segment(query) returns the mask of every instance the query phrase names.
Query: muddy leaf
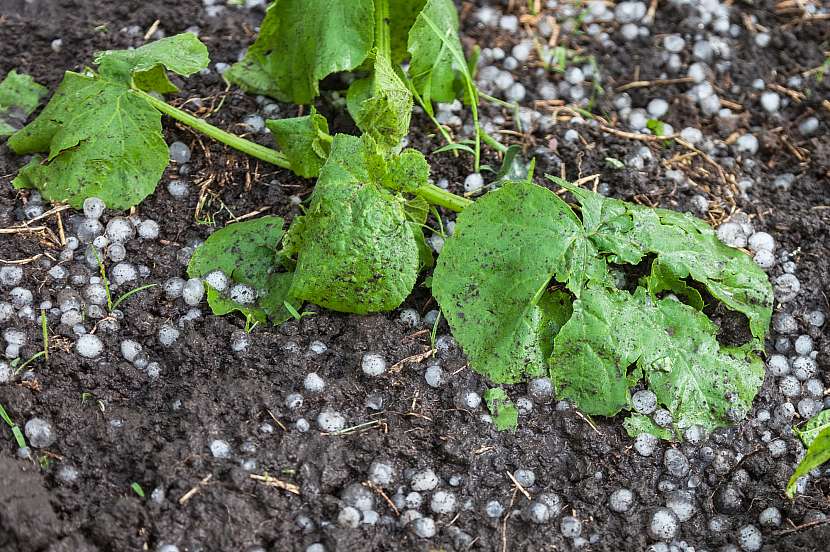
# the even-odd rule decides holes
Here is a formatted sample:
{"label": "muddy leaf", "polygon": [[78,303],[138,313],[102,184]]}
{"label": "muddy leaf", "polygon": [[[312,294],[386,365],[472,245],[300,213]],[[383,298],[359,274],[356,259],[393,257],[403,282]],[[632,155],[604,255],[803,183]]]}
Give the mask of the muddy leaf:
{"label": "muddy leaf", "polygon": [[812,441],[808,448],[805,456],[796,468],[789,481],[786,488],[786,494],[791,498],[795,495],[797,480],[814,469],[822,465],[830,459],[830,427],[822,430]]}
{"label": "muddy leaf", "polygon": [[293,222],[286,239],[286,254],[296,257],[296,267],[291,289],[292,295],[333,310],[363,314],[390,310],[398,306],[409,294],[414,286],[419,267],[418,245],[404,210],[404,200],[380,185],[377,179],[379,166],[373,166],[377,159],[376,146],[367,135],[362,139],[338,133],[334,138],[329,158],[322,169],[307,212]]}
{"label": "muddy leaf", "polygon": [[250,93],[264,94],[285,102],[306,104],[319,94],[319,81],[335,72],[353,70],[362,64],[371,50],[374,40],[374,8],[372,0],[282,0],[270,3],[256,40],[249,48],[243,60],[235,64],[224,76]]}
{"label": "muddy leaf", "polygon": [[493,422],[498,431],[511,430],[517,429],[518,421],[518,410],[502,388],[490,388],[484,394],[484,399],[492,416]]}
{"label": "muddy leaf", "polygon": [[242,305],[230,299],[225,292],[221,293],[206,283],[208,302],[214,314],[221,315],[236,311],[261,322],[268,320],[278,325],[292,316],[283,304],[286,300],[297,309],[302,303],[288,295],[292,274],[282,268],[278,250],[283,233],[284,220],[276,216],[266,216],[258,219],[231,224],[213,233],[194,253],[188,266],[188,275],[192,278],[202,278],[213,271],[220,270],[234,283],[247,285],[258,292],[257,301],[251,305]]}
{"label": "muddy leaf", "polygon": [[161,39],[132,50],[114,50],[97,53],[94,62],[98,65],[101,76],[114,82],[119,82],[127,86],[132,82],[141,90],[163,93],[177,92],[178,88],[170,82],[166,72],[171,71],[182,76],[189,76],[207,67],[209,63],[209,55],[206,47],[194,33],[184,33]]}
{"label": "muddy leaf", "polygon": [[12,69],[0,83],[0,137],[11,135],[17,130],[13,124],[15,118],[19,125],[36,109],[41,99],[47,95],[48,91],[45,87],[35,82],[30,75],[18,73]]}
{"label": "muddy leaf", "polygon": [[161,132],[161,114],[126,87],[98,77],[66,72],[64,79],[47,105],[37,118],[10,138],[9,145],[17,154],[48,152],[46,159],[36,158],[22,169],[12,183],[17,188],[37,188],[48,200],[68,203],[79,209],[85,199],[92,196],[102,198],[111,209],[125,209],[137,204],[154,190],[168,163],[168,149]]}
{"label": "muddy leaf", "polygon": [[312,106],[310,115],[300,117],[274,120],[267,120],[266,125],[271,132],[280,149],[286,156],[290,162],[292,171],[303,177],[308,178],[317,177],[328,155],[331,138],[328,133],[328,123],[325,117],[318,113]]}

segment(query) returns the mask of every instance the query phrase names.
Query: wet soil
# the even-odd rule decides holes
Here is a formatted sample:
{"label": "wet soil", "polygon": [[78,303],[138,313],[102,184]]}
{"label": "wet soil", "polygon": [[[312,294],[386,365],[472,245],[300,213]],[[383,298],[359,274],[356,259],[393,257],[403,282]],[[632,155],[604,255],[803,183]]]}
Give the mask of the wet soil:
{"label": "wet soil", "polygon": [[[571,550],[555,523],[540,528],[515,516],[495,520],[484,516],[483,505],[493,498],[518,509],[527,503],[505,475],[520,467],[534,470],[538,479],[530,493],[555,492],[563,498],[564,513],[575,512],[583,522],[583,535],[600,534],[590,550],[645,550],[650,542],[643,528],[651,511],[662,504],[657,482],[669,479],[659,458],[635,455],[618,419],[590,421],[577,412],[538,404],[513,433],[498,433],[475,413],[456,408],[452,397],[463,390],[485,391],[486,382],[470,371],[453,344],[438,352],[449,380],[440,393],[423,385],[423,363],[405,364],[399,371],[371,380],[359,373],[361,355],[376,351],[392,362],[429,350],[429,331],[403,327],[395,313],[361,317],[324,312],[273,328],[255,328],[248,351],[234,355],[229,348],[230,334],[245,327],[240,318],[203,316],[188,325],[174,348],[161,348],[155,335],[162,322],[178,319],[188,307],[167,300],[157,286],[125,302],[120,332],[102,335],[108,354],[96,361],[80,359],[57,327],[49,362],[34,366],[34,379],[0,386],[0,401],[19,424],[37,415],[53,422],[59,439],[34,463],[18,459],[10,432],[0,431],[0,549],[9,552],[154,550],[166,542],[188,551],[240,550],[301,551],[315,541],[340,551],[458,550],[455,527],[471,536],[475,550]],[[605,158],[623,158],[643,145],[586,127],[581,145],[564,141],[565,125],[526,138],[526,151],[538,153],[539,169],[573,179],[599,173],[613,196],[685,211],[693,194],[706,193],[718,218],[741,209],[796,257],[803,291],[792,308],[795,315],[829,307],[825,293],[830,283],[830,114],[811,98],[771,119],[754,108],[736,124],[758,128],[765,137],[752,174],[756,182],[751,201],[725,195],[726,186],[711,172],[702,174],[695,187],[678,188],[666,180],[659,164],[641,171],[611,169]],[[0,0],[0,76],[14,67],[53,89],[65,69],[81,69],[97,50],[137,46],[156,19],[167,36],[197,25],[214,61],[232,63],[251,38],[261,12],[229,9],[219,17],[206,17],[201,1]],[[162,241],[129,243],[129,259],[152,268],[152,283],[184,274],[175,252],[190,239],[204,238],[231,218],[260,210],[290,218],[298,213],[289,196],[310,194],[313,183],[238,154],[166,121],[166,141],[182,140],[194,148],[188,176],[192,192],[184,203],[169,196],[164,185],[180,168],[172,165],[157,192],[137,208],[137,214],[160,222]],[[713,534],[705,523],[716,511],[714,497],[742,467],[752,478],[740,484],[741,506],[731,514],[734,527],[755,522],[761,509],[776,504],[787,521],[779,530],[764,532],[766,551],[815,551],[830,541],[830,525],[808,521],[815,510],[829,514],[830,479],[816,480],[796,503],[783,499],[783,487],[797,451],[792,441],[786,458],[772,459],[757,438],[758,429],[750,421],[712,435],[712,448],[743,448],[744,459],[724,476],[695,461],[691,470],[700,477],[698,514],[683,526],[678,538],[710,550],[735,539],[733,533]],[[433,467],[443,481],[460,474],[459,502],[472,501],[473,509],[441,521],[435,539],[420,539],[395,524],[344,530],[336,524],[341,490],[351,482],[365,481],[369,464],[378,457],[390,462],[400,476],[412,468]],[[819,64],[830,28],[827,22],[789,25],[772,10],[772,2],[739,5],[773,31],[773,46],[760,53],[749,41],[737,52],[731,79],[748,91],[759,66],[785,77]],[[179,100],[200,96],[212,122],[233,131],[257,106],[255,99],[230,89],[213,73],[188,79]],[[343,413],[352,424],[374,422],[353,434],[336,436],[292,428],[299,415],[283,406],[286,394],[301,390],[305,374],[316,371],[329,383],[323,396],[307,395],[302,412],[310,421],[328,404]],[[630,44],[602,51],[583,36],[584,47],[596,49],[610,89],[634,78],[651,79],[651,47]],[[0,145],[0,228],[13,224],[29,193],[15,191],[7,184],[23,162]],[[138,340],[163,369],[157,381],[120,358],[118,342],[126,338]],[[468,157],[431,156],[433,174],[459,191],[472,166]],[[37,236],[0,237],[0,260],[27,259],[46,250]],[[695,109],[684,109],[680,88],[669,86],[659,93],[677,105],[668,121],[676,128],[700,126]],[[239,465],[241,457],[256,459],[259,472],[298,485],[299,495],[261,484]],[[465,35],[482,45],[509,44],[515,40],[475,24],[466,8]],[[626,515],[612,514],[606,506],[609,494],[620,486],[634,490],[636,504]],[[416,116],[411,143],[426,152],[440,145],[427,120]],[[26,286],[45,297],[50,293],[45,272],[36,261],[26,265]],[[810,110],[821,118],[821,130],[811,139],[799,138],[794,128]],[[768,380],[756,400],[757,409],[781,403],[780,391]],[[226,438],[236,453],[227,461],[211,457],[208,442]],[[826,386],[830,338],[813,329]],[[421,288],[404,304],[424,314],[436,305]],[[781,171],[798,175],[790,191],[775,190],[771,183]],[[800,162],[779,145],[782,134],[810,155]],[[333,522],[302,529],[294,522],[299,514]],[[199,221],[194,220],[200,185],[211,191]],[[367,409],[366,398],[377,393],[385,399],[382,411]],[[394,518],[397,513],[377,495],[376,509]],[[73,482],[57,476],[66,465],[78,470]],[[672,31],[672,19],[663,15],[655,32]],[[758,102],[744,93],[729,99],[748,106]],[[308,348],[313,341],[324,342],[328,350],[317,355]],[[533,95],[533,73],[527,69],[522,78]],[[21,355],[27,358],[39,349],[32,339]],[[284,106],[280,116],[296,115],[296,107]],[[704,133],[729,134],[724,128],[703,128]],[[641,102],[653,90],[631,92]],[[64,42],[57,53],[50,44],[58,37]],[[146,499],[130,489],[140,483]],[[138,33],[121,31],[136,24]]]}

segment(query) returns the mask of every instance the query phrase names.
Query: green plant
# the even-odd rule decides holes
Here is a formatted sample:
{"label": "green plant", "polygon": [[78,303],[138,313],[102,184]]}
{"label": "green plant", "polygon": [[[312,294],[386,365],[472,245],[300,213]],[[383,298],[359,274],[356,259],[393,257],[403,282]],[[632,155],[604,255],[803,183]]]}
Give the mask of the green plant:
{"label": "green plant", "polygon": [[492,416],[495,427],[500,431],[516,428],[518,423],[518,410],[510,400],[506,393],[502,388],[497,387],[488,389],[484,394],[484,400]]}
{"label": "green plant", "polygon": [[45,87],[37,83],[28,75],[18,73],[12,69],[0,83],[0,137],[9,136],[17,130],[10,124],[12,119],[24,119],[34,111],[41,100],[48,92]]}
{"label": "green plant", "polygon": [[10,428],[19,448],[26,448],[27,445],[23,433],[17,425],[18,424],[14,423],[10,416],[2,404],[0,404],[0,417]]}
{"label": "green plant", "polygon": [[142,487],[139,483],[135,482],[131,483],[130,487],[135,494],[141,498],[145,498],[145,493]]}
{"label": "green plant", "polygon": [[[744,253],[721,244],[708,224],[688,215],[625,203],[580,189],[560,179],[548,177],[576,197],[579,214],[553,192],[527,182],[512,182],[484,197],[459,215],[454,235],[445,245],[432,277],[432,290],[473,369],[497,383],[513,383],[532,377],[551,375],[558,396],[574,401],[584,413],[610,416],[630,407],[630,388],[642,381],[656,393],[659,402],[671,412],[678,430],[697,424],[710,429],[744,416],[763,379],[763,365],[752,351],[762,350],[771,315],[772,291],[766,275]],[[716,301],[746,317],[753,339],[737,347],[719,344],[716,326],[702,310]],[[620,289],[614,273],[627,266],[640,266],[645,275],[628,282],[626,289]],[[634,420],[628,427],[643,428]]]}
{"label": "green plant", "polygon": [[795,495],[798,479],[830,460],[830,410],[823,410],[807,422],[800,428],[793,428],[795,432],[807,448],[806,454],[796,468],[789,481],[786,488],[786,493],[791,499]]}

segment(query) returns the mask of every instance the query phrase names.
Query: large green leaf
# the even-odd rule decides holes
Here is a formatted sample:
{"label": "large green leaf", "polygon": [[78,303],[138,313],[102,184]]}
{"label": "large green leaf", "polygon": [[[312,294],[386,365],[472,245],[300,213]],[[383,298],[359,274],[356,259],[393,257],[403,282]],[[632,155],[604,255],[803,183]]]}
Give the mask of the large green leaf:
{"label": "large green leaf", "polygon": [[545,328],[561,308],[556,303],[544,300],[554,277],[564,282],[568,275],[565,259],[574,242],[580,239],[581,228],[567,205],[548,190],[528,183],[509,183],[478,200],[459,215],[453,237],[447,241],[438,260],[433,277],[433,291],[455,335],[470,360],[472,368],[498,383],[514,383],[528,376],[540,375],[546,372],[550,344],[545,342]]}
{"label": "large green leaf", "polygon": [[178,91],[177,87],[170,82],[166,73],[167,69],[182,76],[189,76],[207,67],[209,63],[209,55],[206,47],[194,33],[184,33],[161,39],[132,50],[114,50],[99,52],[93,62],[98,65],[101,76],[109,80],[127,85],[133,81],[141,90],[165,93]]}
{"label": "large green leaf", "polygon": [[296,256],[296,268],[291,290],[291,295],[334,310],[361,314],[390,310],[398,306],[412,291],[419,268],[418,246],[405,213],[403,200],[380,185],[377,147],[367,135],[362,139],[338,133],[334,139],[329,157],[322,169],[307,212],[293,222],[286,240],[286,254]]}
{"label": "large green leaf", "polygon": [[373,74],[366,79],[355,81],[349,89],[347,98],[349,111],[360,130],[371,136],[378,143],[391,149],[397,147],[403,138],[408,134],[413,104],[412,94],[395,72],[389,60],[382,54],[378,53],[375,57]]}
{"label": "large green leaf", "polygon": [[47,89],[33,80],[31,76],[18,73],[12,69],[0,83],[0,137],[12,135],[17,129],[11,123],[10,119],[24,119],[34,111],[43,97],[48,93]]}
{"label": "large green leaf", "polygon": [[819,466],[830,460],[830,428],[825,428],[815,437],[809,446],[805,456],[799,464],[788,482],[786,489],[786,494],[791,498],[795,495],[797,480]]}
{"label": "large green leaf", "polygon": [[409,32],[408,49],[411,55],[409,75],[414,87],[427,105],[432,101],[449,102],[456,98],[455,82],[459,73],[471,79],[467,71],[467,66],[462,47],[458,34],[459,23],[455,6],[453,0],[428,0]]}
{"label": "large green leaf", "polygon": [[725,245],[718,239],[714,230],[703,221],[690,215],[663,209],[653,209],[609,198],[574,186],[559,178],[549,177],[553,181],[571,191],[582,206],[581,213],[587,236],[602,255],[606,256],[609,262],[637,264],[648,255],[656,255],[651,271],[660,277],[651,284],[654,292],[665,289],[688,294],[695,303],[702,303],[699,293],[679,284],[688,278],[702,284],[712,296],[729,308],[747,316],[751,331],[758,345],[762,347],[762,340],[768,329],[772,310],[773,292],[767,276],[747,254]]}
{"label": "large green leaf", "polygon": [[399,64],[406,60],[409,56],[408,47],[408,34],[415,22],[417,17],[424,7],[426,0],[388,0],[390,9],[390,20],[389,25],[390,29],[391,41],[392,59],[393,63]]}
{"label": "large green leaf", "polygon": [[293,274],[282,270],[278,249],[283,233],[284,220],[276,216],[267,216],[257,219],[231,224],[213,233],[194,253],[189,263],[188,273],[191,278],[202,278],[214,271],[222,271],[233,283],[244,284],[254,289],[259,294],[254,304],[243,305],[230,299],[226,290],[222,293],[206,284],[208,302],[214,314],[223,315],[236,310],[262,323],[268,320],[276,324],[286,320],[292,316],[283,303],[288,302],[295,309],[302,303],[288,294]]}
{"label": "large green leaf", "polygon": [[301,117],[273,120],[267,120],[266,125],[272,133],[280,149],[286,156],[290,163],[292,171],[301,176],[308,178],[317,177],[328,155],[331,138],[328,132],[328,121],[312,107],[309,115]]}
{"label": "large green leaf", "polygon": [[285,102],[308,104],[318,95],[320,80],[335,72],[352,70],[361,65],[371,50],[374,40],[374,8],[372,0],[277,0],[268,7],[257,39],[248,50],[244,59],[233,66],[224,76],[249,92],[264,94]]}
{"label": "large green leaf", "polygon": [[61,84],[46,107],[34,121],[9,138],[9,146],[18,154],[48,151],[46,159],[37,158],[23,168],[12,183],[17,188],[38,188],[49,201],[65,202],[79,209],[87,197],[100,197],[110,208],[125,209],[137,204],[153,191],[168,163],[168,150],[161,133],[161,115],[144,100],[125,87],[97,77],[67,72]]}

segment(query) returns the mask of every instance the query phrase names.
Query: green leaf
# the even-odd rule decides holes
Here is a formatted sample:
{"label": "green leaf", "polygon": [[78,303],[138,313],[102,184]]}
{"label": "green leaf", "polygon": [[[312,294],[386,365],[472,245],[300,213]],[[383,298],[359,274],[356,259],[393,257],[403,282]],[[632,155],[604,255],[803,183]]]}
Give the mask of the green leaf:
{"label": "green leaf", "polygon": [[396,73],[388,59],[382,53],[376,53],[374,63],[374,73],[367,79],[354,81],[350,87],[347,96],[347,106],[352,117],[361,131],[371,136],[377,143],[392,149],[397,148],[404,136],[408,134],[413,104],[412,94]]}
{"label": "green leaf", "polygon": [[665,133],[665,124],[658,119],[647,119],[647,128],[652,131],[655,136],[663,136]]}
{"label": "green leaf", "polygon": [[398,306],[409,294],[414,286],[419,266],[418,246],[404,210],[404,202],[381,185],[376,146],[368,135],[360,139],[339,133],[334,138],[329,158],[323,167],[306,214],[294,220],[286,238],[285,253],[296,257],[295,274],[291,289],[291,295],[333,310],[363,314],[390,310]]}
{"label": "green leaf", "polygon": [[352,70],[361,65],[368,55],[374,43],[374,6],[372,0],[278,0],[268,7],[258,37],[248,50],[244,59],[231,67],[224,77],[249,92],[271,96],[281,101],[300,104],[309,104],[319,94],[319,81],[332,73]]}
{"label": "green leaf", "polygon": [[630,437],[634,438],[643,433],[647,433],[663,440],[675,440],[675,437],[671,430],[657,426],[652,419],[644,415],[636,413],[631,413],[623,422],[623,426]]}
{"label": "green leaf", "polygon": [[492,417],[494,425],[498,431],[511,430],[515,430],[518,424],[518,411],[503,389],[501,388],[490,388],[484,393],[484,398]]}
{"label": "green leaf", "polygon": [[392,59],[393,63],[398,64],[402,63],[409,57],[408,46],[408,35],[418,16],[426,4],[426,0],[388,0],[390,9],[390,20],[389,24],[390,28]]}
{"label": "green leaf", "polygon": [[411,55],[410,65],[408,73],[415,89],[428,106],[431,102],[450,102],[456,98],[455,81],[460,73],[471,80],[458,33],[459,21],[453,0],[428,0],[409,32],[408,49]]}
{"label": "green leaf", "polygon": [[307,178],[316,177],[328,156],[331,138],[328,133],[328,121],[312,107],[309,115],[301,117],[273,120],[267,120],[266,125],[272,133],[280,149],[287,157],[291,165],[291,169],[300,176]]}
{"label": "green leaf", "polygon": [[45,87],[35,82],[30,75],[18,73],[12,69],[0,83],[0,136],[9,136],[17,130],[12,123],[14,119],[19,119],[21,123],[36,109],[41,99],[47,95],[48,91]]}
{"label": "green leaf", "polygon": [[427,244],[422,227],[414,222],[410,222],[409,225],[411,228],[418,250],[419,267],[418,272],[434,267],[434,258],[432,248]]}
{"label": "green leaf", "polygon": [[109,208],[126,209],[137,204],[154,190],[168,163],[168,149],[161,132],[161,115],[144,100],[125,87],[100,78],[68,72],[48,104],[34,121],[13,135],[8,142],[12,150],[19,154],[49,151],[46,159],[36,159],[23,168],[12,183],[17,188],[37,188],[50,201],[65,202],[80,209],[84,199],[95,196],[103,199]]}
{"label": "green leaf", "polygon": [[270,320],[276,325],[290,318],[291,314],[284,304],[286,300],[296,310],[302,303],[288,294],[293,274],[282,270],[278,249],[283,233],[284,220],[276,216],[266,216],[258,219],[231,224],[213,233],[192,255],[188,268],[188,275],[192,278],[203,278],[209,273],[220,270],[234,283],[247,285],[258,292],[258,300],[252,305],[243,305],[232,300],[227,296],[206,284],[208,302],[214,314],[221,315],[237,311],[260,322]]}
{"label": "green leaf", "polygon": [[425,225],[429,214],[430,206],[426,200],[419,196],[416,196],[406,202],[404,206],[407,218],[419,226]]}
{"label": "green leaf", "polygon": [[517,145],[512,145],[507,148],[500,168],[492,185],[497,188],[506,182],[515,181],[522,181],[529,180],[532,176],[531,168],[535,162],[526,162],[522,155],[522,148]]}
{"label": "green leaf", "polygon": [[809,447],[811,444],[821,432],[830,427],[830,410],[823,410],[809,420],[799,428],[793,428],[793,430],[802,441],[804,445]]}
{"label": "green leaf", "polygon": [[702,284],[712,296],[729,308],[747,316],[752,334],[756,339],[756,345],[762,349],[762,339],[768,330],[772,312],[773,292],[767,276],[746,253],[722,244],[712,228],[703,221],[688,214],[662,209],[654,209],[604,197],[584,189],[578,188],[559,178],[548,176],[551,180],[570,191],[582,205],[582,216],[588,237],[601,255],[607,256],[609,262],[637,264],[648,255],[657,255],[651,269],[655,279],[652,290],[673,289],[671,282],[681,282],[688,278]]}
{"label": "green leaf", "polygon": [[459,214],[453,237],[447,241],[438,260],[433,279],[433,291],[456,337],[470,360],[472,368],[497,383],[513,383],[527,377],[543,375],[546,371],[550,344],[543,339],[546,325],[562,309],[544,299],[555,275],[562,282],[567,275],[565,260],[571,246],[580,236],[581,228],[567,205],[550,191],[528,183],[507,183],[501,188],[490,192]]}
{"label": "green leaf", "polygon": [[809,446],[805,456],[796,468],[787,485],[786,490],[787,497],[793,498],[796,490],[796,485],[799,478],[808,474],[809,472],[830,460],[830,428],[825,428],[815,437]]}
{"label": "green leaf", "polygon": [[100,75],[106,79],[129,86],[132,81],[141,90],[163,93],[175,92],[179,89],[169,81],[166,71],[171,71],[182,76],[189,76],[209,66],[209,55],[206,47],[194,33],[183,33],[177,35],[161,39],[132,50],[115,50],[100,52],[96,55],[94,62],[99,68]]}
{"label": "green leaf", "polygon": [[413,193],[419,188],[429,183],[430,167],[422,153],[413,149],[406,149],[398,155],[391,157],[387,163],[387,171],[383,179],[383,184],[388,188],[408,193]]}

